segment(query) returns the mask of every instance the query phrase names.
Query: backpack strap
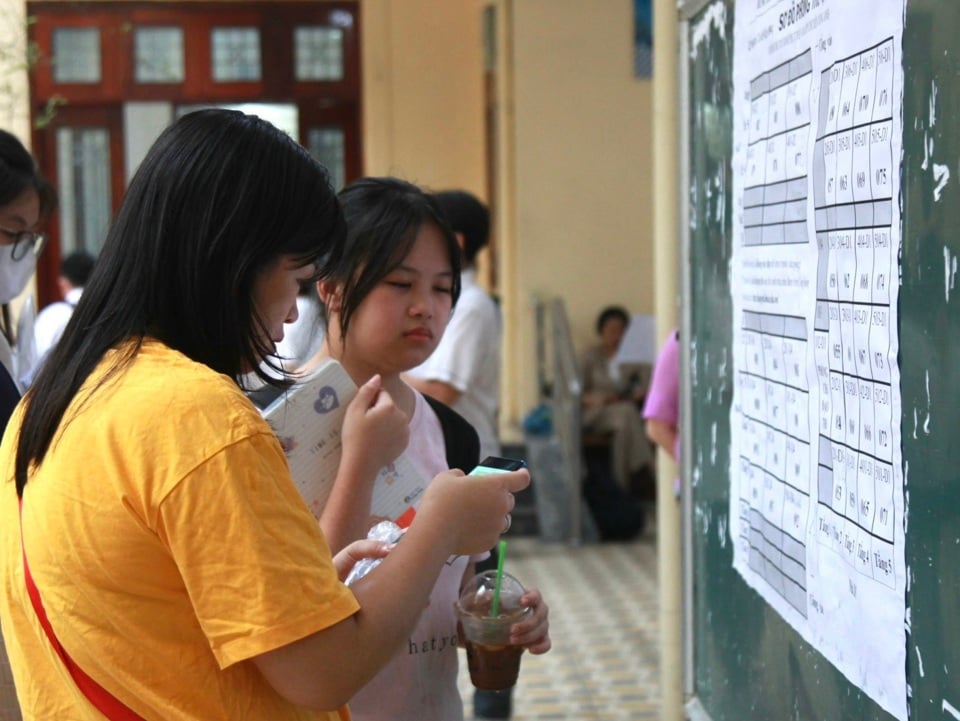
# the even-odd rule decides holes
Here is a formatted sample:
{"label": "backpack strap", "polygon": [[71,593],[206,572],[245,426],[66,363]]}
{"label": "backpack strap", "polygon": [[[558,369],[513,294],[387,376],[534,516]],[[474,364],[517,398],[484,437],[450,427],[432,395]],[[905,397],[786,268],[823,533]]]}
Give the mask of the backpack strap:
{"label": "backpack strap", "polygon": [[443,434],[446,453],[446,462],[450,468],[457,468],[469,473],[479,462],[480,447],[478,434],[471,424],[455,411],[445,404],[424,393],[424,397],[439,419]]}
{"label": "backpack strap", "polygon": [[0,362],[0,433],[1,435],[14,410],[20,399],[21,395],[9,371]]}
{"label": "backpack strap", "polygon": [[30,600],[39,622],[44,632],[58,656],[64,664],[80,691],[101,714],[112,721],[144,721],[142,717],[128,707],[84,672],[71,657],[59,641],[46,614],[36,585],[30,572],[23,540],[22,517],[22,507],[23,501],[22,496],[19,500],[20,526],[25,582]]}

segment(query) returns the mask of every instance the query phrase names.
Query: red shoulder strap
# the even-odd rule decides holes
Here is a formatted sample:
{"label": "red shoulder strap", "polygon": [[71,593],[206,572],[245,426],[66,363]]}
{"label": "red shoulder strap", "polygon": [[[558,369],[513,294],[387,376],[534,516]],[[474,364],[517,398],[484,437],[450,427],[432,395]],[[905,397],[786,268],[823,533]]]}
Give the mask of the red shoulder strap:
{"label": "red shoulder strap", "polygon": [[112,721],[144,721],[141,717],[111,694],[83,671],[69,655],[58,640],[47,617],[36,585],[30,573],[23,539],[22,516],[22,498],[19,499],[21,528],[21,541],[25,581],[29,597],[40,624],[56,652],[67,668],[72,678],[85,697],[105,716]]}

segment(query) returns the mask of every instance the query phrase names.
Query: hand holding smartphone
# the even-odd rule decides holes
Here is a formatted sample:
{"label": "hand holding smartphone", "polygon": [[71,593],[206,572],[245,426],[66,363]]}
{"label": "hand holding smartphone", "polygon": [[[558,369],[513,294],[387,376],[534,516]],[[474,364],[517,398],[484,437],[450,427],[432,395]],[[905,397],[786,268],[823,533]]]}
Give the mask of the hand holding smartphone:
{"label": "hand holding smartphone", "polygon": [[511,459],[494,456],[487,456],[467,475],[485,475],[519,470],[526,467],[525,461],[518,459]]}
{"label": "hand holding smartphone", "polygon": [[[526,467],[525,461],[518,459],[511,459],[494,456],[487,456],[467,475],[477,476],[501,473],[519,470]],[[509,511],[505,517],[505,525],[501,534],[505,534],[509,531],[512,524],[512,516]]]}

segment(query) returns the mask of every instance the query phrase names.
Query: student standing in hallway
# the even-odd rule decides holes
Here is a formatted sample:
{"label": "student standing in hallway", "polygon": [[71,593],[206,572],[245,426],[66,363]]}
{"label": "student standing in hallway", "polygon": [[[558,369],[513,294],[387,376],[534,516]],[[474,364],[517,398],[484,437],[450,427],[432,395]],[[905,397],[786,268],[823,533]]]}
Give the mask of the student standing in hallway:
{"label": "student standing in hallway", "polygon": [[[349,230],[342,247],[335,245],[329,257],[337,259],[321,267],[319,285],[327,317],[326,339],[315,365],[328,356],[338,360],[358,385],[375,374],[409,420],[410,433],[405,455],[425,478],[440,472],[460,455],[466,471],[478,464],[477,434],[467,421],[442,403],[429,399],[405,383],[402,374],[425,360],[442,340],[453,306],[459,307],[459,247],[436,201],[416,186],[395,178],[366,178],[349,185],[340,194]],[[351,701],[351,710],[356,721],[456,721],[463,718],[463,704],[458,687],[457,622],[453,607],[464,582],[473,576],[478,555],[451,557],[432,589],[429,601],[406,647]],[[370,511],[373,485],[338,478],[321,517],[321,525],[334,546],[365,536],[371,524]],[[522,603],[535,609],[530,618],[512,626],[512,642],[526,647],[533,653],[544,653],[550,649],[547,607],[536,588],[525,592]]]}
{"label": "student standing in hallway", "polygon": [[[5,130],[0,130],[0,304],[6,304],[23,292],[35,270],[38,257],[46,242],[46,235],[36,230],[53,212],[57,204],[56,193],[47,180],[40,175],[34,159],[17,138]],[[4,428],[20,396],[20,390],[15,380],[19,374],[14,351],[11,346],[9,333],[0,333],[0,431]]]}
{"label": "student standing in hallway", "polygon": [[489,242],[490,221],[488,209],[474,196],[463,190],[435,192],[434,196],[454,232],[462,252],[462,290],[454,312],[439,344],[427,360],[406,374],[407,381],[416,389],[449,405],[473,425],[479,435],[481,457],[501,454],[497,422],[499,407],[502,328],[499,308],[495,300],[478,284],[476,276],[476,260],[479,253]]}
{"label": "student standing in hallway", "polygon": [[[56,192],[50,183],[40,175],[33,157],[16,137],[4,130],[0,130],[0,304],[6,304],[22,292],[33,275],[38,257],[46,242],[46,236],[36,230],[50,217],[57,205]],[[20,387],[14,379],[19,375],[18,366],[30,361],[19,362],[9,341],[10,335],[0,331],[0,436],[20,397]],[[5,651],[0,650],[0,683],[9,686],[12,682],[10,667]]]}
{"label": "student standing in hallway", "polygon": [[[679,417],[679,350],[679,330],[674,330],[669,335],[658,354],[651,379],[650,387],[643,410],[648,438],[668,453],[675,463],[679,461],[679,437],[678,427]],[[674,492],[678,497],[680,492],[680,478],[675,478],[674,483]]]}

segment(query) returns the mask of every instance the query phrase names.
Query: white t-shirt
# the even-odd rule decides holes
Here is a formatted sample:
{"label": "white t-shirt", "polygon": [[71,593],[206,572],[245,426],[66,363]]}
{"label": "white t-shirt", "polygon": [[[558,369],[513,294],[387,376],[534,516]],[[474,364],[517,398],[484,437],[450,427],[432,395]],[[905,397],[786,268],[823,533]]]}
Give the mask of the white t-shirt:
{"label": "white t-shirt", "polygon": [[55,344],[61,337],[74,309],[82,294],[82,288],[73,288],[66,293],[65,300],[53,303],[42,309],[37,316],[34,325],[34,336],[36,343],[37,358],[43,357]]}
{"label": "white t-shirt", "polygon": [[497,417],[499,406],[501,350],[501,322],[499,308],[486,291],[477,284],[474,270],[467,270],[462,273],[462,291],[449,323],[437,348],[425,362],[408,372],[412,377],[443,382],[455,387],[462,394],[451,407],[476,428],[480,441],[480,457],[500,454],[497,427]]}
{"label": "white t-shirt", "polygon": [[322,345],[325,333],[325,326],[322,316],[320,303],[319,299],[312,296],[298,295],[296,301],[298,312],[298,318],[294,323],[284,324],[284,337],[276,346],[276,355],[284,360],[284,367],[295,367],[304,363],[313,357]]}
{"label": "white t-shirt", "polygon": [[[457,625],[453,605],[458,596],[462,578],[469,562],[484,559],[484,555],[474,557],[460,556],[450,557],[441,573],[418,623],[400,652],[362,689],[348,702],[353,721],[463,721],[463,704],[457,685],[458,672]],[[416,392],[416,404],[410,424],[410,442],[406,452],[414,465],[430,478],[447,469],[445,447],[439,419],[421,395]]]}
{"label": "white t-shirt", "polygon": [[18,381],[25,388],[31,385],[56,344],[60,340],[82,294],[83,288],[73,288],[67,292],[64,301],[58,301],[47,306],[37,315],[33,325],[32,347],[26,355],[22,346],[19,360],[21,364]]}

